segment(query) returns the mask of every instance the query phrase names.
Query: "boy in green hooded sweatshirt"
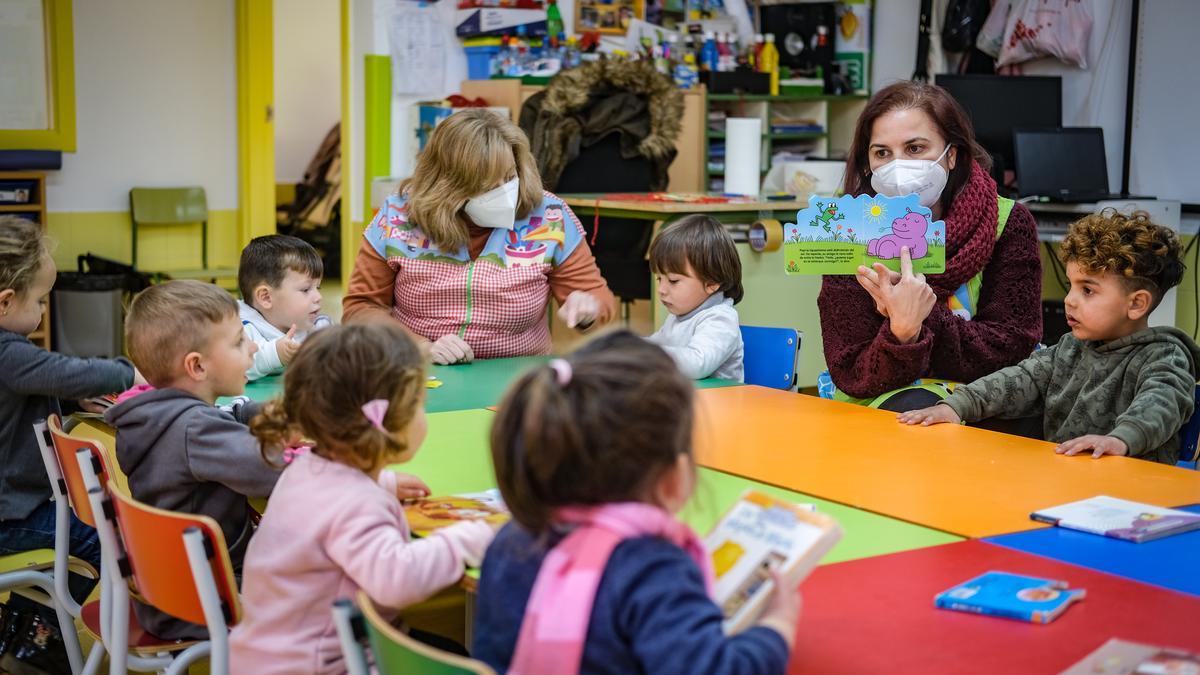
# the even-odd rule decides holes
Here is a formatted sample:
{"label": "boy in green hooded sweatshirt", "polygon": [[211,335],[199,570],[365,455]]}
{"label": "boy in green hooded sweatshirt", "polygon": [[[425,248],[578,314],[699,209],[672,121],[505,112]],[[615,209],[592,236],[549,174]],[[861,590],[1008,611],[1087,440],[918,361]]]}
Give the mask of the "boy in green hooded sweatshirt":
{"label": "boy in green hooded sweatshirt", "polygon": [[973,422],[992,417],[1011,418],[1043,414],[1044,439],[1057,443],[1056,453],[1067,455],[1090,452],[1094,459],[1107,455],[1125,455],[1174,465],[1179,455],[1178,431],[1192,414],[1200,349],[1188,334],[1173,327],[1148,327],[1148,317],[1167,291],[1180,282],[1185,271],[1179,240],[1171,230],[1151,222],[1147,213],[1139,211],[1130,216],[1109,209],[1074,222],[1059,252],[1070,282],[1065,304],[1067,322],[1071,330],[1054,346],[1037,351],[1022,362],[956,388],[951,396],[935,406],[898,415],[900,422],[912,425]]}

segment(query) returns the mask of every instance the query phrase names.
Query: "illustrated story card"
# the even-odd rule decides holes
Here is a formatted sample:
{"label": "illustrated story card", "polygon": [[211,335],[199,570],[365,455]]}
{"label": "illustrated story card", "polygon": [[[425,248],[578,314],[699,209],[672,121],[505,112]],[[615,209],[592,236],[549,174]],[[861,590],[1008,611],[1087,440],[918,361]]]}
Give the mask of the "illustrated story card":
{"label": "illustrated story card", "polygon": [[914,273],[937,274],[945,271],[945,222],[932,219],[931,210],[920,205],[918,194],[899,197],[861,195],[832,198],[812,198],[808,207],[799,211],[795,223],[784,224],[784,249],[787,275],[854,275],[860,265],[869,267],[878,262],[895,271],[900,271],[901,248],[908,247]]}

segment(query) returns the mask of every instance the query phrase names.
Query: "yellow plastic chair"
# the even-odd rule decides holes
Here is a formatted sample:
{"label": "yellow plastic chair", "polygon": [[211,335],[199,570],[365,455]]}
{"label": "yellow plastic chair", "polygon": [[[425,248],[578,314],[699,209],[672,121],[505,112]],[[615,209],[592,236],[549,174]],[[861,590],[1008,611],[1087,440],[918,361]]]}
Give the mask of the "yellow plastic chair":
{"label": "yellow plastic chair", "polygon": [[152,275],[158,280],[165,278],[192,279],[215,283],[220,280],[236,279],[237,272],[236,268],[210,268],[208,261],[208,213],[205,190],[200,187],[170,188],[147,188],[135,187],[130,190],[130,208],[132,227],[132,264],[136,269],[138,262],[139,226],[185,227],[199,224],[201,228],[201,268],[195,269],[144,271]]}
{"label": "yellow plastic chair", "polygon": [[483,662],[443,651],[415,640],[392,625],[380,615],[372,600],[361,590],[357,596],[358,609],[347,598],[334,601],[333,615],[349,675],[363,675],[370,672],[365,647],[368,643],[376,671],[384,675],[414,673],[425,675],[495,675],[495,671]]}

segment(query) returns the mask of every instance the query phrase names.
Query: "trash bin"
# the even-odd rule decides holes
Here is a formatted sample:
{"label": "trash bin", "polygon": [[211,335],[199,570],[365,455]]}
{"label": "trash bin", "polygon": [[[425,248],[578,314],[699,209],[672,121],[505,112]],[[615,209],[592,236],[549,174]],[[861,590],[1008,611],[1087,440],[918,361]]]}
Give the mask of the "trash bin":
{"label": "trash bin", "polygon": [[148,277],[138,273],[129,265],[87,254],[78,257],[78,272],[59,272],[52,295],[52,345],[56,352],[82,357],[114,357],[122,354],[124,303],[124,294],[138,291],[148,285]]}

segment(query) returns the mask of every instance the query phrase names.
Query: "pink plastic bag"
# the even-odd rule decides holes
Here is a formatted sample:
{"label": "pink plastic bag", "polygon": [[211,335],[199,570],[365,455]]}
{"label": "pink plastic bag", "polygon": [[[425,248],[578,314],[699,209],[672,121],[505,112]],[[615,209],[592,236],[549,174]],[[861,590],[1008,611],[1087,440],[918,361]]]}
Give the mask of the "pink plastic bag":
{"label": "pink plastic bag", "polygon": [[1017,0],[1008,16],[1004,39],[997,62],[997,68],[1048,56],[1056,58],[1066,63],[1083,68],[1087,68],[1087,53],[1093,22],[1091,0]]}

